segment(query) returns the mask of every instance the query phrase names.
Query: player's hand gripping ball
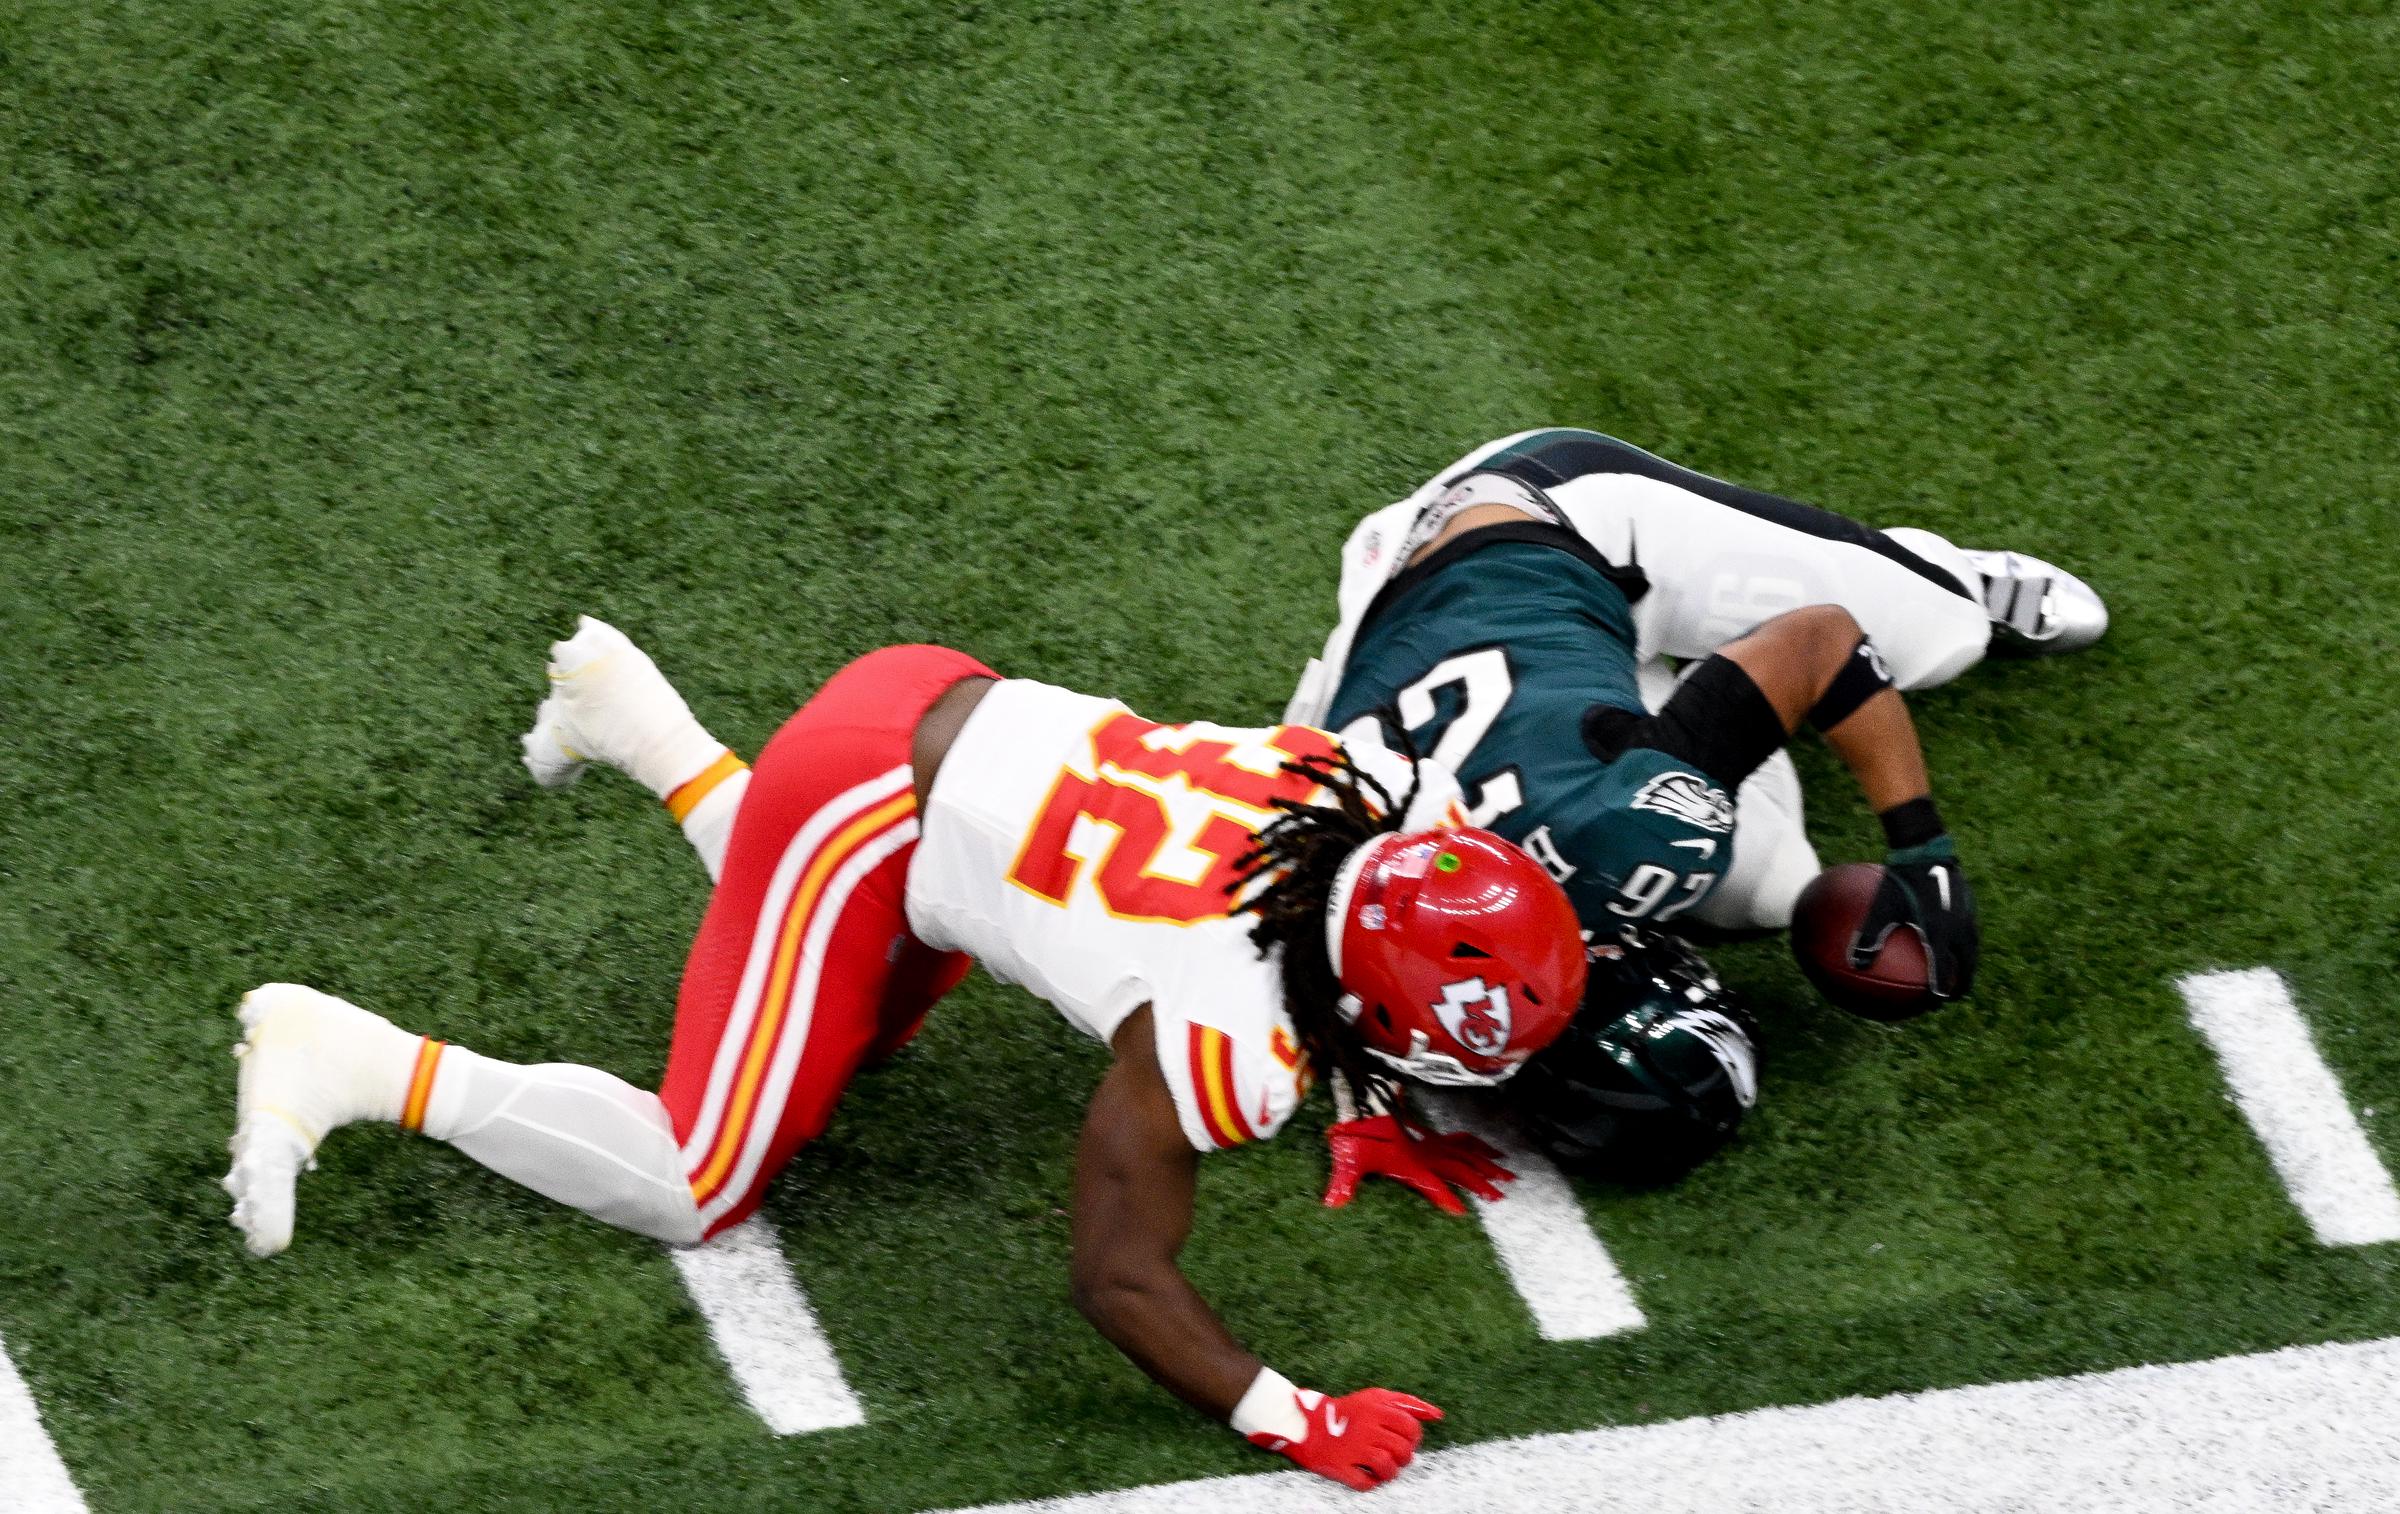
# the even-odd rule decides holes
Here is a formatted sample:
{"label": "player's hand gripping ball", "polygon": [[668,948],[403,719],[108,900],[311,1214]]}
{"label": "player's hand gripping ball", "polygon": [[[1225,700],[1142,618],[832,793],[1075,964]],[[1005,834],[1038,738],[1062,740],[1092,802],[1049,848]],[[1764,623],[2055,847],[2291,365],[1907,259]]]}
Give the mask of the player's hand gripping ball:
{"label": "player's hand gripping ball", "polygon": [[1804,889],[1796,905],[1790,936],[1792,951],[1805,976],[1830,1003],[1863,1017],[1887,1021],[1910,1018],[1936,1008],[1944,1000],[1935,994],[1925,935],[1917,925],[1895,924],[1883,928],[1880,944],[1862,935],[1886,886],[1886,868],[1877,864],[1849,863],[1826,869]]}

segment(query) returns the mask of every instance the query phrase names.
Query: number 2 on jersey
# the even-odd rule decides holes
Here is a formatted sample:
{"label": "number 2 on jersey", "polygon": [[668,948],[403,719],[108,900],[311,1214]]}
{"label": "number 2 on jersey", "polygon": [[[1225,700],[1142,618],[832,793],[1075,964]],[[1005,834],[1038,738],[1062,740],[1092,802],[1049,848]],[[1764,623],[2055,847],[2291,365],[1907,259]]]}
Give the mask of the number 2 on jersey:
{"label": "number 2 on jersey", "polygon": [[[1008,879],[1040,898],[1064,907],[1090,859],[1072,849],[1077,820],[1092,820],[1113,830],[1090,876],[1103,908],[1119,918],[1178,924],[1226,916],[1238,863],[1276,799],[1305,800],[1318,786],[1313,778],[1280,769],[1282,761],[1334,754],[1334,743],[1325,733],[1306,727],[1281,727],[1271,733],[1250,765],[1234,760],[1235,743],[1211,738],[1151,741],[1152,733],[1172,729],[1122,711],[1102,721],[1090,735],[1094,777],[1062,769],[1019,849]],[[1195,819],[1192,803],[1169,804],[1178,779],[1195,795],[1231,803],[1204,806]],[[1160,865],[1173,851],[1205,863],[1196,869]]]}
{"label": "number 2 on jersey", "polygon": [[[1502,712],[1513,692],[1513,679],[1505,651],[1499,647],[1487,647],[1446,658],[1397,694],[1395,704],[1402,727],[1413,731],[1432,722],[1438,714],[1436,694],[1447,686],[1458,686],[1462,703],[1458,712],[1427,755],[1434,762],[1459,773]],[[1524,803],[1517,772],[1508,768],[1486,779],[1467,813],[1471,825],[1485,826]]]}

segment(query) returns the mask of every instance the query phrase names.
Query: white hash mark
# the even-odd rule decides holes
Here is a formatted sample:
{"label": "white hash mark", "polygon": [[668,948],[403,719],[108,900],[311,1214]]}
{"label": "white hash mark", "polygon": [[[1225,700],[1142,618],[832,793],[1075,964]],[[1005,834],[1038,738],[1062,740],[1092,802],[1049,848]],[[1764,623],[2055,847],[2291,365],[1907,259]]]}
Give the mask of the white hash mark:
{"label": "white hash mark", "polygon": [[1424,1100],[1430,1116],[1444,1128],[1477,1134],[1502,1152],[1501,1163],[1517,1175],[1500,1201],[1470,1199],[1511,1283],[1527,1306],[1543,1339],[1554,1341],[1592,1339],[1644,1329],[1647,1323],[1628,1283],[1592,1227],[1569,1181],[1549,1159],[1524,1143],[1517,1133],[1455,1098],[1437,1097]]}
{"label": "white hash mark", "polygon": [[2400,1194],[2348,1105],[2339,1084],[2319,1054],[2282,978],[2269,968],[2196,974],[2178,980],[2193,1023],[2214,1049],[2236,1101],[2260,1139],[2293,1200],[2322,1245],[2356,1245],[2400,1240]]}
{"label": "white hash mark", "polygon": [[32,1394],[0,1342],[0,1514],[85,1514],[86,1506],[42,1424]]}
{"label": "white hash mark", "polygon": [[774,1234],[763,1219],[753,1216],[704,1245],[670,1253],[716,1344],[753,1411],[777,1436],[864,1425],[866,1416],[797,1283]]}

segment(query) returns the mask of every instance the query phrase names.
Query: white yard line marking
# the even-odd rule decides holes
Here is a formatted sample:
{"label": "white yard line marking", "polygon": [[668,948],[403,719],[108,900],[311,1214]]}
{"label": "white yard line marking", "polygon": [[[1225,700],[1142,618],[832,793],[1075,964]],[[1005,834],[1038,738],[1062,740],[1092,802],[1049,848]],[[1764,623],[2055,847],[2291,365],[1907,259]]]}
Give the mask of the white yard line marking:
{"label": "white yard line marking", "polygon": [[1444,1097],[1424,1100],[1433,1119],[1446,1129],[1470,1131],[1502,1150],[1502,1163],[1517,1174],[1501,1201],[1470,1200],[1512,1284],[1526,1304],[1543,1339],[1556,1341],[1598,1338],[1643,1329],[1647,1322],[1629,1285],[1593,1229],[1571,1185],[1559,1169],[1503,1123],[1489,1119],[1462,1099]]}
{"label": "white yard line marking", "polygon": [[2322,1060],[2281,976],[2269,968],[2190,975],[2178,981],[2193,1023],[2214,1048],[2234,1096],[2321,1245],[2356,1245],[2400,1240],[2400,1195],[2355,1118],[2332,1072]]}
{"label": "white yard line marking", "polygon": [[85,1514],[86,1506],[39,1419],[37,1406],[28,1388],[0,1342],[0,1514]]}
{"label": "white yard line marking", "polygon": [[774,1234],[762,1219],[754,1216],[706,1245],[670,1253],[692,1297],[707,1320],[710,1333],[752,1408],[775,1434],[786,1435],[862,1425],[866,1418],[792,1273]]}
{"label": "white yard line marking", "polygon": [[1496,1508],[1571,1510],[1578,1514],[1711,1514],[1770,1509],[1779,1514],[2007,1514],[2066,1508],[2081,1514],[2252,1514],[2269,1509],[2331,1514],[2390,1514],[2400,1495],[2400,1338],[2061,1378],[1497,1441],[1428,1453],[1366,1504],[1338,1485],[1298,1472],[1222,1478],[988,1507],[971,1514],[1275,1514],[1375,1510],[1380,1514],[1485,1514]]}

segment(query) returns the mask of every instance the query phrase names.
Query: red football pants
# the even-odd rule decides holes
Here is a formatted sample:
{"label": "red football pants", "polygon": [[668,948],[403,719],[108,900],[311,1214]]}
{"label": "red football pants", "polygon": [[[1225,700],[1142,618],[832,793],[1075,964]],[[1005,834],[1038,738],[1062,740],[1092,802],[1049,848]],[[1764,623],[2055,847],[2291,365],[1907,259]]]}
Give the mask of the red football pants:
{"label": "red football pants", "polygon": [[713,1235],[753,1213],[774,1176],[825,1127],[850,1079],[869,1055],[888,1055],[912,1037],[930,1006],[964,977],[971,959],[926,948],[908,929],[904,884],[918,833],[910,748],[916,724],[940,695],[965,677],[998,677],[981,662],[948,648],[914,645],[880,649],[845,666],[778,730],[758,758],[735,819],[725,860],[682,978],[673,1044],[660,1096],[671,1117],[706,1234]]}

